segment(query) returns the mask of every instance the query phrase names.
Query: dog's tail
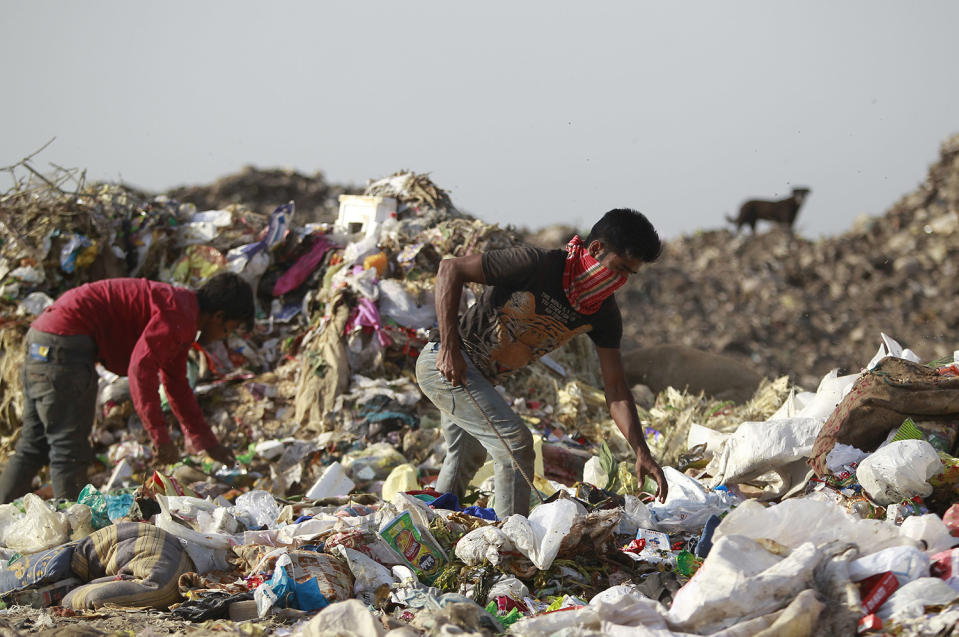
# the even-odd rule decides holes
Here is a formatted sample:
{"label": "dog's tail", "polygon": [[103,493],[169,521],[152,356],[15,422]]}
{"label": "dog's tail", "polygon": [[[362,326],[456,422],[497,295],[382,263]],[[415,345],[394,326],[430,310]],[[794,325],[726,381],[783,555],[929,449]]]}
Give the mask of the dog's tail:
{"label": "dog's tail", "polygon": [[736,219],[727,214],[725,216],[725,220],[729,223],[734,224],[738,224],[738,219]]}

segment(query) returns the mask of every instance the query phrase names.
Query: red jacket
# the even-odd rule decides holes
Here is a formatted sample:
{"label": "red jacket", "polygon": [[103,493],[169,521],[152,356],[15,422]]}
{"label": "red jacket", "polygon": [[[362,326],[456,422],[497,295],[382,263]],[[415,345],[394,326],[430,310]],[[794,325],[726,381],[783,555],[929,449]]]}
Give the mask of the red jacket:
{"label": "red jacket", "polygon": [[34,330],[61,335],[89,334],[96,342],[100,362],[113,373],[128,377],[134,407],[155,444],[163,444],[170,440],[160,403],[159,384],[163,383],[171,407],[187,439],[195,449],[208,449],[216,445],[218,441],[203,416],[196,398],[187,381],[186,370],[188,352],[196,337],[199,311],[196,293],[191,290],[145,279],[119,278],[89,283],[67,291],[32,323]]}

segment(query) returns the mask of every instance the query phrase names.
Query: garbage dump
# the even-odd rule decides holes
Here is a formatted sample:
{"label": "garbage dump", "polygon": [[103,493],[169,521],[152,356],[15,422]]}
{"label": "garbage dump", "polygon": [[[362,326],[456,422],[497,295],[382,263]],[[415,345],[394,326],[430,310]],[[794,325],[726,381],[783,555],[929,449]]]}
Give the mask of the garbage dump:
{"label": "garbage dump", "polygon": [[[669,387],[656,394],[635,387],[648,446],[663,465],[670,490],[665,502],[654,501],[655,484],[638,484],[629,446],[607,413],[596,355],[583,335],[503,383],[501,390],[534,433],[536,498],[529,515],[495,516],[491,464],[479,470],[464,498],[433,489],[444,451],[438,415],[416,386],[412,368],[435,320],[433,282],[439,260],[517,244],[522,236],[464,215],[428,176],[403,171],[372,183],[362,194],[339,193],[336,219],[300,223],[295,199],[255,211],[238,202],[219,209],[201,209],[171,197],[151,198],[117,185],[87,184],[76,173],[60,172],[40,180],[24,178],[0,200],[1,454],[8,456],[18,433],[21,344],[31,319],[66,289],[105,276],[145,277],[194,287],[218,271],[231,270],[248,279],[256,290],[257,316],[253,330],[191,354],[189,376],[215,434],[237,451],[237,465],[228,467],[200,454],[160,466],[132,405],[126,380],[102,370],[93,439],[98,456],[77,501],[54,500],[45,473],[23,499],[0,506],[0,623],[13,634],[68,627],[104,634],[149,626],[186,634],[210,631],[265,635],[765,635],[944,634],[959,622],[959,399],[959,357],[924,358],[881,330],[867,335],[873,350],[844,369],[830,369],[808,385],[759,365],[764,379],[741,404]],[[949,225],[929,214],[920,221],[939,229],[910,238],[927,242]],[[959,199],[940,196],[922,204],[930,210],[953,206]],[[934,183],[959,185],[959,164],[954,171]],[[944,146],[944,158],[956,158],[958,137]]]}

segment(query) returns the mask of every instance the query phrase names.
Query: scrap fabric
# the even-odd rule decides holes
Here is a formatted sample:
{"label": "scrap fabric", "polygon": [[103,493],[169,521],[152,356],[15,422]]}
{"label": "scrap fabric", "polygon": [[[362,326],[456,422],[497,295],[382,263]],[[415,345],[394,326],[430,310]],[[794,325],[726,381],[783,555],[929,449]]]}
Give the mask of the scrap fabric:
{"label": "scrap fabric", "polygon": [[79,541],[73,553],[71,569],[76,576],[89,583],[73,590],[63,599],[63,606],[77,610],[98,608],[108,604],[133,607],[167,608],[179,599],[178,580],[181,575],[195,570],[192,562],[176,538],[154,525],[134,522],[123,522],[108,526]]}

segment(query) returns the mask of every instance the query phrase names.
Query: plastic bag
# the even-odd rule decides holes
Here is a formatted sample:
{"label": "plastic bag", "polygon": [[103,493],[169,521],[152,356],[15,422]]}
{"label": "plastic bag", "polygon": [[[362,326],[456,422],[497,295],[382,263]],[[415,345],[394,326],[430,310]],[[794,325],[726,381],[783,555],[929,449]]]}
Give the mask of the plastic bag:
{"label": "plastic bag", "polygon": [[901,622],[906,619],[923,616],[926,606],[942,606],[950,604],[959,597],[959,593],[942,580],[936,577],[925,577],[913,581],[895,591],[890,597],[875,613],[884,621],[893,620]]}
{"label": "plastic bag", "polygon": [[589,602],[589,606],[594,609],[603,621],[616,625],[635,627],[641,626],[647,629],[662,630],[668,630],[665,620],[666,608],[659,602],[647,597],[633,587],[626,585],[617,585],[609,588],[595,595]]}
{"label": "plastic bag", "polygon": [[696,576],[675,594],[668,616],[670,624],[685,631],[707,634],[727,626],[732,619],[739,621],[755,618],[780,609],[807,587],[815,568],[824,557],[813,543],[804,543],[784,557],[773,553],[757,542],[742,536],[725,536],[716,542]]}
{"label": "plastic bag", "polygon": [[663,503],[655,502],[649,506],[657,527],[670,532],[677,531],[698,532],[710,516],[724,513],[736,504],[735,498],[727,491],[708,491],[696,480],[669,466],[663,468],[669,487],[666,501]]}
{"label": "plastic bag", "polygon": [[[824,501],[809,497],[805,498],[794,498],[766,507],[754,500],[746,500],[727,515],[716,529],[713,542],[726,535],[743,535],[754,539],[767,538],[789,547],[797,547],[805,542],[814,542],[817,546],[836,540],[852,543],[878,551],[888,547],[913,543],[901,536],[899,527],[890,522],[868,519],[854,519],[847,514],[844,508],[832,501]],[[816,525],[810,525],[809,520],[816,520]]]}
{"label": "plastic bag", "polygon": [[32,493],[24,495],[25,514],[6,527],[2,539],[4,545],[24,554],[34,553],[55,547],[68,541],[70,534],[70,524],[66,515],[53,510],[38,496]]}
{"label": "plastic bag", "polygon": [[707,472],[714,477],[711,486],[736,484],[747,481],[756,482],[762,475],[762,481],[767,482],[769,495],[781,495],[792,486],[789,477],[791,472],[790,465],[804,462],[809,455],[825,420],[821,418],[795,418],[757,422],[743,422],[724,443],[721,450],[708,465]]}
{"label": "plastic bag", "polygon": [[487,603],[502,595],[518,601],[523,599],[529,595],[529,591],[526,585],[520,580],[512,575],[505,575],[499,577],[492,585],[489,590],[486,601]]}
{"label": "plastic bag", "polygon": [[903,535],[924,543],[927,553],[937,553],[950,548],[959,543],[959,539],[951,536],[948,528],[938,515],[932,513],[919,516],[909,516],[902,523],[900,529]]}
{"label": "plastic bag", "polygon": [[351,635],[363,635],[369,637],[382,637],[386,632],[381,622],[372,615],[365,604],[358,600],[353,599],[329,605],[308,621],[297,633],[299,637],[316,637],[320,635],[338,634]]}
{"label": "plastic bag", "polygon": [[904,545],[885,549],[862,557],[851,562],[849,568],[849,576],[851,581],[857,582],[872,576],[889,571],[895,575],[900,586],[921,577],[927,577],[929,573],[930,561],[927,555],[916,547]]}
{"label": "plastic bag", "polygon": [[435,302],[432,294],[427,295],[422,305],[417,305],[413,298],[399,281],[392,279],[386,279],[379,282],[380,295],[379,302],[379,310],[382,316],[388,317],[400,325],[412,329],[427,329],[433,326],[436,321]]}
{"label": "plastic bag", "polygon": [[194,563],[197,574],[203,574],[210,571],[229,569],[226,560],[227,551],[231,545],[236,543],[233,536],[220,533],[201,533],[173,520],[168,502],[168,496],[158,493],[157,500],[161,508],[161,513],[155,516],[155,525],[177,537]]}
{"label": "plastic bag", "polygon": [[419,488],[416,467],[409,463],[405,463],[397,466],[392,470],[384,482],[382,489],[382,499],[390,502],[397,493],[415,490]]}
{"label": "plastic bag", "polygon": [[353,591],[355,595],[372,594],[383,586],[389,587],[394,584],[395,580],[389,569],[374,560],[368,556],[354,549],[340,545],[332,549],[346,561],[354,577],[354,584]]}
{"label": "plastic bag", "polygon": [[569,533],[576,519],[583,516],[578,506],[572,499],[563,499],[537,506],[527,519],[520,515],[509,516],[501,528],[517,549],[527,557],[539,570],[548,570],[552,564],[564,539]]}
{"label": "plastic bag", "polygon": [[89,506],[77,503],[68,507],[65,513],[71,528],[70,540],[82,539],[94,532],[92,525],[92,511]]}
{"label": "plastic bag", "polygon": [[911,498],[917,495],[924,497],[929,496],[934,489],[927,480],[942,471],[943,466],[934,447],[924,440],[902,440],[886,445],[862,461],[856,471],[857,479],[873,500],[882,505],[887,505]]}
{"label": "plastic bag", "polygon": [[515,547],[507,534],[499,528],[492,526],[487,526],[475,529],[466,534],[455,544],[454,551],[456,557],[470,566],[479,566],[486,560],[495,565],[499,565],[504,559],[503,555],[514,551]]}
{"label": "plastic bag", "polygon": [[248,529],[253,530],[264,528],[273,528],[279,515],[280,509],[271,493],[261,490],[254,490],[236,497],[236,504],[233,508],[233,514],[239,522],[245,525]]}
{"label": "plastic bag", "polygon": [[81,491],[77,498],[77,502],[89,506],[93,514],[92,523],[94,530],[98,530],[110,525],[111,522],[109,518],[106,500],[96,487],[91,484],[87,484]]}
{"label": "plastic bag", "polygon": [[286,567],[292,565],[289,556],[284,554],[277,559],[273,575],[270,580],[259,585],[254,591],[254,597],[259,617],[265,617],[274,607],[281,608],[287,608],[293,599],[295,590],[294,582],[287,572]]}

